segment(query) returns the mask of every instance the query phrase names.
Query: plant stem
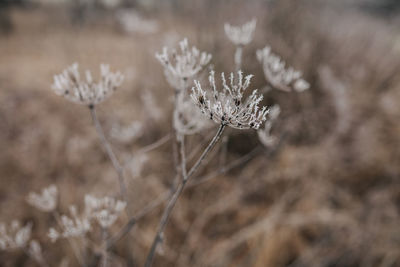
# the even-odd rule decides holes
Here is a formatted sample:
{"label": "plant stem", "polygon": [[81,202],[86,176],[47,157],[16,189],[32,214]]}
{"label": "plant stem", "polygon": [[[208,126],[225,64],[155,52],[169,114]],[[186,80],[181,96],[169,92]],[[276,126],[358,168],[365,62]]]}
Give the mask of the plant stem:
{"label": "plant stem", "polygon": [[182,182],[178,186],[176,190],[170,199],[164,211],[159,224],[158,229],[145,263],[145,267],[151,267],[155,254],[158,245],[162,240],[162,236],[165,228],[167,224],[172,211],[187,182],[189,179],[196,171],[204,159],[216,144],[223,132],[225,125],[220,125],[219,129],[207,147],[193,166],[189,171],[185,177],[183,177]]}
{"label": "plant stem", "polygon": [[107,140],[105,136],[104,131],[98,119],[95,106],[91,105],[89,107],[91,114],[91,116],[97,132],[99,136],[101,143],[102,144],[118,175],[118,177],[120,188],[120,193],[123,200],[126,200],[126,187],[124,179],[124,172],[123,167],[122,167],[114,153],[110,144]]}
{"label": "plant stem", "polygon": [[236,68],[235,70],[236,72],[240,70],[241,68],[242,63],[242,59],[243,47],[241,46],[236,46],[235,55],[234,53],[235,68]]}

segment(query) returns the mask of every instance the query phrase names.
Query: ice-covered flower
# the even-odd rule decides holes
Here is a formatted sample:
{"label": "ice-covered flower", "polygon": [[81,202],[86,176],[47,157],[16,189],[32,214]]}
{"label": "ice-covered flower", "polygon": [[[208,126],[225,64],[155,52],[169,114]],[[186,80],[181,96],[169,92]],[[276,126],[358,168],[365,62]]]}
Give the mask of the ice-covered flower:
{"label": "ice-covered flower", "polygon": [[32,223],[30,222],[23,227],[20,222],[14,219],[8,227],[4,223],[0,223],[0,250],[6,250],[13,249],[22,248],[26,246],[31,237]]}
{"label": "ice-covered flower", "polygon": [[29,193],[28,197],[27,198],[27,202],[34,207],[42,211],[46,212],[50,212],[54,210],[56,208],[57,204],[58,191],[56,186],[54,185],[50,185],[50,186],[45,188],[41,191],[41,195],[33,192]]}
{"label": "ice-covered flower", "polygon": [[85,105],[92,106],[101,103],[106,99],[122,84],[123,76],[120,72],[111,72],[109,66],[110,65],[100,64],[100,77],[99,81],[95,82],[92,77],[91,72],[87,70],[85,74],[85,79],[81,78],[78,68],[78,64],[74,63],[60,74],[54,76],[54,81],[52,88],[56,94],[63,96],[70,101]]}
{"label": "ice-covered flower", "polygon": [[257,90],[255,90],[245,99],[243,99],[243,93],[249,86],[252,75],[247,75],[245,78],[240,70],[236,80],[232,72],[229,77],[230,83],[227,83],[224,73],[221,74],[223,90],[218,92],[215,82],[214,72],[212,70],[209,77],[210,90],[203,90],[199,81],[195,81],[195,87],[193,87],[191,96],[195,103],[205,115],[217,123],[239,129],[250,129],[248,128],[258,129],[265,120],[268,113],[268,109],[265,106],[260,109],[259,104],[262,100],[263,96],[257,94]]}
{"label": "ice-covered flower", "polygon": [[114,224],[120,214],[126,207],[126,202],[121,201],[110,197],[97,198],[90,195],[85,195],[85,207],[86,213],[88,217],[97,221],[102,228],[107,228]]}
{"label": "ice-covered flower", "polygon": [[265,48],[257,51],[257,58],[262,65],[265,77],[270,84],[274,87],[281,90],[286,91],[290,91],[293,89],[298,92],[301,92],[308,89],[310,87],[309,83],[302,78],[302,73],[299,71],[291,67],[286,67],[284,62],[279,56],[274,54],[269,46],[266,46]]}
{"label": "ice-covered flower", "polygon": [[279,105],[275,105],[270,108],[269,116],[268,114],[268,119],[265,123],[264,128],[260,129],[257,131],[259,139],[264,146],[268,148],[269,148],[273,146],[277,143],[278,139],[277,137],[272,135],[271,132],[272,127],[274,122],[275,122],[279,115],[281,111]]}
{"label": "ice-covered flower", "polygon": [[227,23],[225,23],[224,27],[226,36],[227,36],[230,41],[237,46],[243,46],[248,44],[252,41],[254,33],[256,26],[256,20],[255,18],[241,26],[233,26]]}
{"label": "ice-covered flower", "polygon": [[190,48],[189,47],[187,39],[186,38],[179,43],[180,48],[179,52],[174,49],[170,52],[169,52],[167,47],[164,47],[162,53],[156,53],[156,58],[160,61],[164,68],[164,70],[167,80],[171,86],[175,89],[181,89],[183,80],[186,80],[192,78],[200,72],[210,61],[212,56],[205,52],[201,52],[194,46]]}
{"label": "ice-covered flower", "polygon": [[28,252],[29,254],[35,261],[39,263],[43,263],[44,259],[43,257],[42,248],[39,242],[35,240],[31,240],[29,243]]}
{"label": "ice-covered flower", "polygon": [[90,221],[85,214],[78,214],[77,208],[73,205],[69,207],[70,216],[65,215],[61,215],[59,222],[61,228],[59,231],[53,228],[49,228],[48,236],[53,242],[60,238],[82,237],[91,230],[91,226]]}

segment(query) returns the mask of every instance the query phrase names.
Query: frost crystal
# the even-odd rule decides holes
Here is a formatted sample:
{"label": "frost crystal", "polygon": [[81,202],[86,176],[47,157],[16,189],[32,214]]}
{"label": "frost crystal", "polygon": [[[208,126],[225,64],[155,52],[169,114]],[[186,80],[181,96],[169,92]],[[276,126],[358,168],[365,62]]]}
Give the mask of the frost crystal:
{"label": "frost crystal", "polygon": [[86,71],[86,79],[81,79],[78,69],[78,64],[76,63],[66,69],[60,74],[54,76],[54,81],[52,88],[56,94],[63,96],[70,101],[89,106],[99,104],[109,97],[122,83],[123,79],[123,75],[119,72],[114,73],[110,71],[109,65],[101,64],[100,67],[100,72],[101,76],[99,82],[94,82],[90,71]]}
{"label": "frost crystal", "polygon": [[252,19],[252,20],[248,22],[241,26],[233,26],[227,23],[225,23],[224,27],[226,36],[227,36],[230,41],[237,46],[243,46],[248,44],[252,41],[254,33],[256,26],[256,19]]}
{"label": "frost crystal", "polygon": [[267,46],[263,49],[257,51],[257,58],[263,66],[264,73],[267,80],[271,85],[278,89],[285,91],[291,91],[292,87],[296,92],[301,92],[309,88],[309,83],[302,78],[302,72],[298,71],[291,67],[286,68],[285,63],[280,57],[271,52],[271,48]]}
{"label": "frost crystal", "polygon": [[60,231],[55,230],[57,229],[51,228],[49,229],[48,236],[53,242],[60,238],[81,237],[91,230],[91,226],[89,220],[85,214],[84,215],[78,214],[76,207],[72,205],[69,209],[70,210],[71,217],[66,215],[62,215],[59,221],[60,227],[61,227]]}
{"label": "frost crystal", "polygon": [[6,250],[13,249],[22,248],[26,246],[31,236],[32,223],[28,223],[22,227],[19,221],[13,220],[8,228],[4,223],[0,223],[0,250]]}
{"label": "frost crystal", "polygon": [[29,193],[28,197],[27,198],[27,202],[34,207],[42,211],[46,212],[50,212],[54,210],[56,208],[57,204],[57,198],[58,194],[57,187],[54,185],[50,185],[50,186],[43,189],[41,193],[42,194],[38,194],[33,192]]}
{"label": "frost crystal", "polygon": [[167,47],[164,47],[162,53],[156,53],[156,58],[160,61],[164,68],[164,70],[167,80],[172,87],[176,89],[182,89],[182,81],[187,79],[192,78],[200,72],[210,61],[212,56],[205,52],[201,52],[195,47],[189,48],[187,39],[186,38],[179,43],[180,47],[180,51],[172,50],[170,54]]}
{"label": "frost crystal", "polygon": [[269,116],[269,120],[266,121],[265,124],[264,128],[257,131],[259,139],[263,145],[264,145],[268,148],[274,146],[277,142],[278,141],[276,136],[271,135],[271,131],[273,124],[278,117],[281,111],[279,106],[278,105],[274,105],[274,106],[270,108]]}
{"label": "frost crystal", "polygon": [[86,212],[88,217],[96,220],[102,228],[107,228],[114,224],[117,219],[119,215],[126,207],[126,203],[122,201],[109,197],[99,198],[94,197],[90,195],[85,195],[85,206]]}
{"label": "frost crystal", "polygon": [[243,79],[243,75],[241,71],[238,72],[237,82],[232,72],[229,77],[230,85],[227,84],[224,73],[221,74],[223,89],[221,92],[217,90],[215,82],[214,72],[211,70],[209,78],[211,89],[207,91],[203,90],[199,81],[195,81],[195,87],[193,87],[191,96],[195,103],[200,109],[206,115],[217,123],[239,129],[250,129],[248,128],[258,129],[265,120],[269,110],[265,107],[259,108],[259,103],[263,100],[263,95],[257,95],[257,90],[254,90],[246,100],[242,100],[244,91],[249,87],[252,75],[248,75]]}

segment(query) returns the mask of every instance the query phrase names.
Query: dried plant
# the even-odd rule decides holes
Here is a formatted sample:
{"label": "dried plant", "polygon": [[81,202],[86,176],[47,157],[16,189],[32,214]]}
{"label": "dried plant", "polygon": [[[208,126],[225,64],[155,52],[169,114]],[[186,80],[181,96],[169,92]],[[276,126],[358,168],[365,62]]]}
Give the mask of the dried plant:
{"label": "dried plant", "polygon": [[264,127],[265,128],[260,129],[257,131],[259,139],[264,146],[268,148],[270,148],[276,145],[278,141],[277,137],[271,134],[271,132],[273,124],[277,119],[278,118],[281,111],[279,105],[275,105],[270,108],[269,115],[269,119],[265,122]]}
{"label": "dried plant", "polygon": [[224,73],[221,74],[223,91],[218,91],[215,82],[214,72],[212,71],[209,76],[210,88],[209,90],[203,90],[199,81],[195,81],[195,87],[193,87],[191,96],[196,105],[200,108],[201,112],[209,118],[219,124],[225,126],[229,126],[238,129],[258,129],[265,120],[268,113],[268,110],[265,106],[260,109],[259,104],[263,99],[263,95],[257,95],[257,90],[254,90],[248,98],[244,100],[243,95],[244,91],[249,87],[252,75],[248,75],[244,77],[241,71],[239,71],[236,80],[232,72],[229,77],[230,84],[228,86]]}
{"label": "dried plant", "polygon": [[270,84],[275,88],[285,91],[291,91],[292,89],[299,92],[309,89],[310,86],[308,82],[302,79],[302,72],[298,71],[291,67],[286,67],[285,62],[281,60],[281,58],[273,53],[272,52],[270,47],[266,46],[265,48],[257,51],[257,58],[262,65],[264,72],[265,77]]}
{"label": "dried plant", "polygon": [[86,80],[81,78],[78,68],[78,64],[74,63],[60,74],[54,76],[54,82],[52,88],[56,94],[60,95],[73,102],[89,106],[93,106],[102,102],[112,95],[115,90],[122,84],[123,79],[123,75],[119,72],[114,73],[110,71],[109,65],[102,64],[100,67],[100,79],[98,82],[94,82],[90,71],[85,71]]}
{"label": "dried plant", "polygon": [[13,220],[8,227],[4,223],[0,223],[0,250],[11,250],[16,249],[23,248],[28,245],[28,243],[31,237],[32,223],[28,223],[24,226],[17,220]]}
{"label": "dried plant", "polygon": [[49,212],[54,211],[57,205],[58,191],[56,186],[54,185],[50,185],[50,186],[43,189],[41,193],[42,194],[39,194],[32,192],[28,195],[27,200],[28,203],[34,207],[40,210],[45,212]]}

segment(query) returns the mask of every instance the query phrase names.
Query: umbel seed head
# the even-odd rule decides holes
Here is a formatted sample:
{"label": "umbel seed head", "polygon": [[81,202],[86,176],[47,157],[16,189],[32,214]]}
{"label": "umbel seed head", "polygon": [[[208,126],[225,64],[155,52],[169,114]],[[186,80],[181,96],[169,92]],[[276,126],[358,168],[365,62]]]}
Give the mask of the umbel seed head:
{"label": "umbel seed head", "polygon": [[269,111],[265,106],[260,109],[259,104],[262,100],[263,96],[257,94],[257,90],[254,90],[245,100],[243,97],[243,93],[249,86],[252,75],[248,75],[244,77],[242,71],[239,71],[236,78],[232,72],[229,76],[229,84],[227,81],[223,72],[221,75],[222,85],[223,89],[219,91],[216,86],[214,71],[211,71],[209,76],[210,90],[203,90],[203,89],[199,81],[195,81],[195,87],[193,87],[191,96],[196,105],[200,108],[201,112],[217,123],[223,125],[238,129],[258,129],[263,122],[264,122]]}
{"label": "umbel seed head", "polygon": [[102,102],[113,94],[113,92],[123,83],[123,75],[119,72],[111,72],[109,66],[110,65],[100,64],[100,80],[94,83],[90,70],[85,72],[86,79],[81,78],[78,68],[80,67],[75,63],[59,74],[54,76],[54,81],[52,88],[56,94],[63,96],[70,101],[92,107]]}

